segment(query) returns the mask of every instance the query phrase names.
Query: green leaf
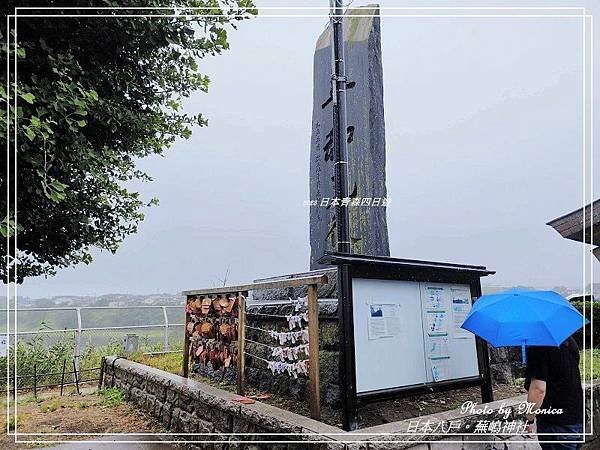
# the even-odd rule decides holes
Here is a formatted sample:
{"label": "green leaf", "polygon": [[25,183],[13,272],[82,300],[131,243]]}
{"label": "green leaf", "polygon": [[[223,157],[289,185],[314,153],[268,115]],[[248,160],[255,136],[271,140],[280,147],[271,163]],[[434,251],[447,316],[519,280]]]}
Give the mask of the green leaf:
{"label": "green leaf", "polygon": [[6,216],[0,223],[0,233],[4,238],[13,236],[17,234],[17,232],[21,232],[24,228],[20,225],[21,224],[17,225],[14,219],[9,217],[10,216]]}
{"label": "green leaf", "polygon": [[167,105],[172,109],[175,111],[179,111],[181,104],[179,101],[172,99],[167,101]]}
{"label": "green leaf", "polygon": [[82,109],[77,109],[74,113],[82,116],[86,116],[87,115],[87,111]]}
{"label": "green leaf", "polygon": [[53,180],[49,183],[49,187],[50,186],[57,191],[62,192],[69,186],[67,185],[62,183],[55,179],[51,179]]}
{"label": "green leaf", "polygon": [[181,132],[181,136],[186,139],[188,139],[191,137],[192,133],[190,129],[186,127]]}
{"label": "green leaf", "polygon": [[78,120],[77,123],[79,127],[84,127],[87,123],[86,121],[82,119],[83,120]]}
{"label": "green leaf", "polygon": [[33,141],[35,138],[35,132],[29,127],[25,127],[25,133],[29,140]]}
{"label": "green leaf", "polygon": [[40,128],[41,126],[41,122],[39,118],[35,116],[31,116],[30,121],[32,126],[36,128]]}
{"label": "green leaf", "polygon": [[65,199],[66,195],[63,193],[55,191],[48,191],[46,194],[48,198],[52,200],[53,202],[57,203]]}
{"label": "green leaf", "polygon": [[20,95],[22,99],[26,101],[27,103],[32,104],[34,103],[35,97],[32,93],[26,93]]}

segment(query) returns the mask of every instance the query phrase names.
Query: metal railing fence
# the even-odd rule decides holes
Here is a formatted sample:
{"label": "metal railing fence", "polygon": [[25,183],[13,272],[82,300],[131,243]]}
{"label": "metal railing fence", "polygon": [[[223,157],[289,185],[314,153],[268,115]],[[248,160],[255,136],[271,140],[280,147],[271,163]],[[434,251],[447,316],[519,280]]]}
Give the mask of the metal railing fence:
{"label": "metal railing fence", "polygon": [[[0,392],[6,394],[7,390],[13,395],[18,391],[32,391],[36,399],[38,391],[49,388],[60,387],[60,393],[61,397],[65,386],[75,386],[77,393],[80,393],[80,385],[98,381],[101,378],[102,366],[96,367],[80,369],[76,369],[74,360],[69,361],[63,360],[62,371],[50,373],[39,373],[35,364],[31,374],[21,375],[14,377],[0,377]],[[72,362],[72,367],[68,369]]]}
{"label": "metal railing fence", "polygon": [[103,348],[121,346],[127,334],[137,334],[139,342],[139,350],[143,352],[172,351],[182,349],[184,318],[183,307],[176,305],[140,305],[136,306],[98,306],[76,307],[20,308],[9,312],[10,316],[6,317],[7,311],[0,311],[0,332],[6,333],[6,321],[10,319],[10,331],[8,339],[11,347],[15,347],[19,343],[30,343],[36,339],[43,347],[49,348],[58,343],[71,347],[76,369],[79,370],[81,358],[88,352]]}

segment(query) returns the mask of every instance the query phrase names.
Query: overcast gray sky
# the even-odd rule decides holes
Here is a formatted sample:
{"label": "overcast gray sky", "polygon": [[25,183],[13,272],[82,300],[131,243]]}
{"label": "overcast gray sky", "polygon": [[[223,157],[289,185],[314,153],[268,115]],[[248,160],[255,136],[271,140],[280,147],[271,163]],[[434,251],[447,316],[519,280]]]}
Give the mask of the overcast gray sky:
{"label": "overcast gray sky", "polygon": [[[382,26],[388,193],[393,201],[387,212],[392,256],[485,265],[498,272],[487,283],[545,286],[582,286],[582,246],[563,239],[544,223],[582,205],[582,18],[453,18],[383,17]],[[230,36],[231,50],[221,56],[201,61],[201,67],[212,79],[209,94],[195,93],[185,105],[191,111],[201,111],[209,118],[209,127],[195,130],[191,139],[179,141],[163,158],[150,158],[140,163],[156,180],[141,188],[148,198],[156,194],[162,204],[149,210],[138,234],[127,239],[117,254],[98,253],[92,265],[63,270],[54,278],[27,280],[19,289],[19,294],[33,297],[72,294],[139,293],[170,292],[216,285],[229,268],[229,282],[247,282],[253,279],[306,270],[309,262],[308,209],[301,203],[308,198],[308,177],[312,100],[312,62],[315,40],[327,23],[325,10],[322,18],[286,18],[260,17],[242,24]],[[327,0],[302,2],[303,5],[327,6]],[[381,5],[404,6],[410,3],[381,1]],[[468,5],[454,1],[430,5]],[[582,3],[555,3],[579,7]],[[259,7],[270,4],[257,0]]]}

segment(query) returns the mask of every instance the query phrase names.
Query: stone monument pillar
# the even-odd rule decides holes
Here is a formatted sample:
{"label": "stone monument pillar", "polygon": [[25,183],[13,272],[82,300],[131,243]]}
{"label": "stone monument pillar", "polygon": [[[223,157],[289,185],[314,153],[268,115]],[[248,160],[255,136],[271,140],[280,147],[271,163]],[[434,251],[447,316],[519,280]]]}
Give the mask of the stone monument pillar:
{"label": "stone monument pillar", "polygon": [[[376,4],[348,10],[344,19],[345,57],[347,80],[347,126],[349,189],[350,198],[342,201],[349,201],[350,235],[353,253],[384,256],[389,256],[389,246],[386,215],[387,196],[385,172],[385,140],[380,26],[379,9]],[[330,31],[328,27],[318,39],[314,56],[314,77],[312,131],[310,159],[310,241],[311,249],[310,266],[311,270],[323,268],[317,261],[326,251],[334,251],[336,247],[335,224],[333,144],[333,129],[331,83],[332,54]]]}

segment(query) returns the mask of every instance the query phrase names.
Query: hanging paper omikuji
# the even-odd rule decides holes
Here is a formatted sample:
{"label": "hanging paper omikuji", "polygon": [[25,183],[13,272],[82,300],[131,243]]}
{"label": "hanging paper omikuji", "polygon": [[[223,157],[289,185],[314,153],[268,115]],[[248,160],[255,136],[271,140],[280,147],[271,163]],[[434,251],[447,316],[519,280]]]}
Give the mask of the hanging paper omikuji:
{"label": "hanging paper omikuji", "polygon": [[309,344],[302,344],[297,346],[291,347],[271,347],[272,357],[281,359],[281,361],[290,360],[298,360],[300,354],[308,354]]}
{"label": "hanging paper omikuji", "polygon": [[272,361],[268,362],[268,369],[270,369],[273,374],[280,374],[286,372],[294,378],[298,378],[298,374],[308,375],[308,360],[303,360],[295,363],[288,363],[277,361]]}
{"label": "hanging paper omikuji", "polygon": [[292,330],[297,327],[300,328],[302,327],[302,322],[307,323],[308,323],[308,315],[305,311],[304,313],[293,315],[287,315],[286,318],[287,322],[288,320],[289,330]]}
{"label": "hanging paper omikuji", "polygon": [[270,331],[270,335],[274,340],[278,341],[280,345],[285,345],[286,343],[290,343],[294,344],[300,341],[307,343],[309,342],[309,336],[308,329],[303,329],[303,330],[287,332],[282,332]]}

